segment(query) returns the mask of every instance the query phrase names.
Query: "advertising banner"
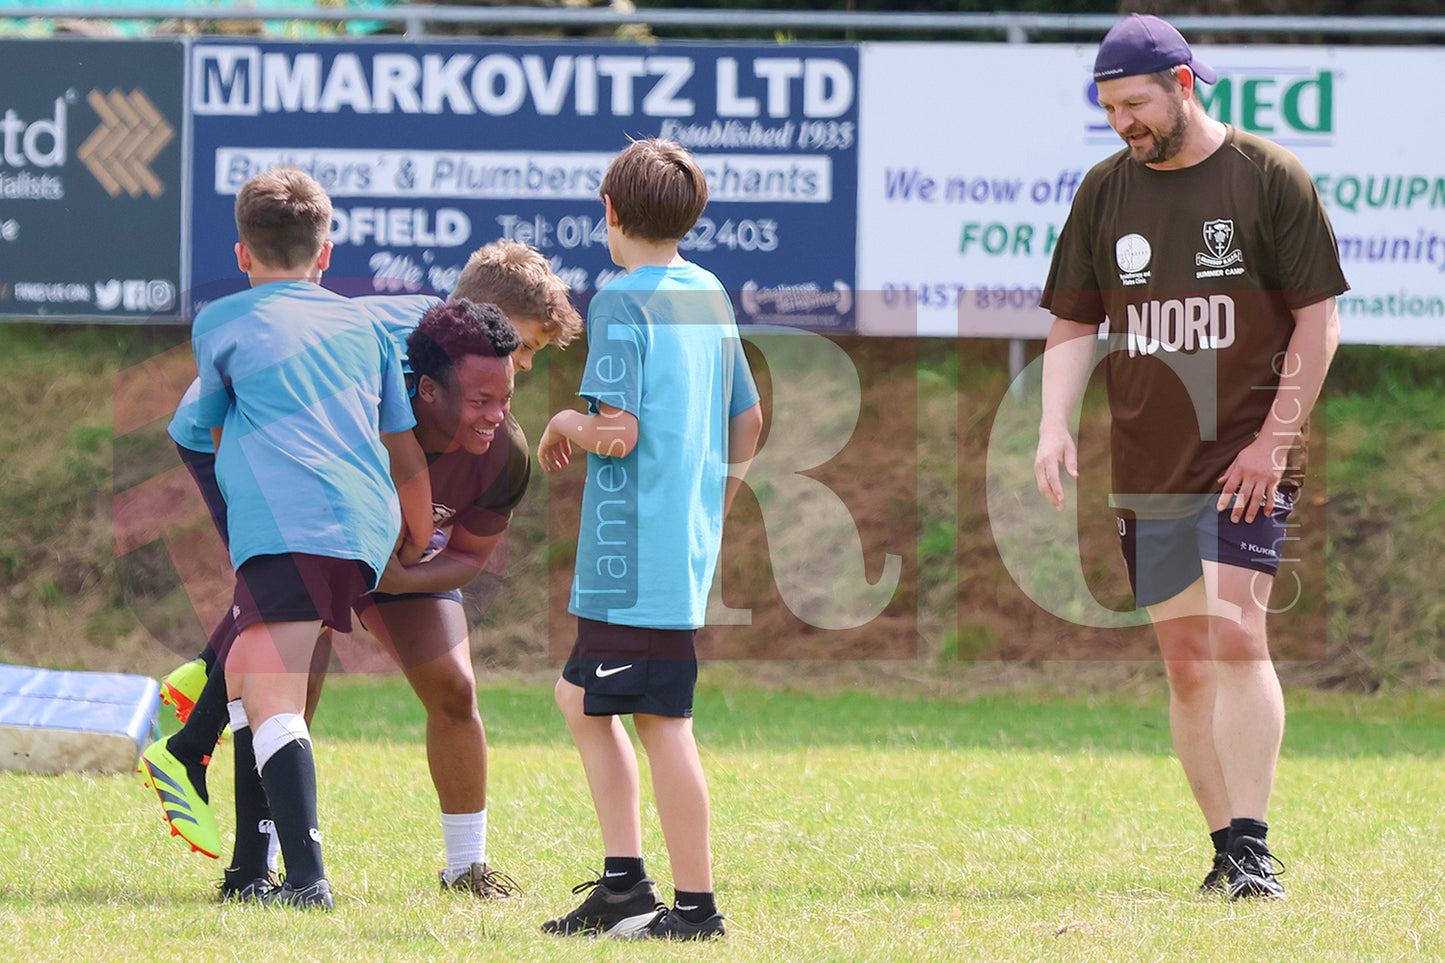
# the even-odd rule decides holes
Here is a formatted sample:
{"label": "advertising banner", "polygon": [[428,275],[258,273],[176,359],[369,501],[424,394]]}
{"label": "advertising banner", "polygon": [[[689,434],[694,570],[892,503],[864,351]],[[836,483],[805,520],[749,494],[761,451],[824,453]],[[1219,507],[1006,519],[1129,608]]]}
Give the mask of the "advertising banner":
{"label": "advertising banner", "polygon": [[662,135],[689,146],[706,172],[711,200],[702,219],[681,245],[684,255],[714,272],[734,294],[740,321],[851,329],[856,242],[857,48],[842,46],[653,45],[510,43],[205,43],[193,46],[189,97],[195,118],[194,284],[239,277],[232,252],[234,195],[247,178],[281,163],[311,172],[333,196],[335,249],[329,277],[369,293],[450,292],[471,250],[503,236],[536,245],[580,295],[595,291],[619,273],[609,257],[599,183],[611,159],[631,140]]}
{"label": "advertising banner", "polygon": [[[867,44],[862,47],[858,289],[876,293],[884,309],[859,315],[860,330],[871,333],[1037,338],[1045,335],[1052,318],[1036,306],[1055,243],[1081,179],[1092,165],[1123,148],[1096,101],[1090,75],[1096,45]],[[1219,73],[1218,83],[1199,87],[1209,114],[1289,147],[1314,177],[1334,226],[1350,291],[1338,300],[1344,340],[1364,343],[1445,344],[1445,129],[1421,122],[1417,109],[1399,98],[1399,90],[1425,89],[1445,58],[1430,48],[1198,45],[1194,52]]]}
{"label": "advertising banner", "polygon": [[0,41],[0,317],[97,318],[135,321],[179,315],[181,278],[182,160],[184,47],[180,41],[103,41],[29,39]]}

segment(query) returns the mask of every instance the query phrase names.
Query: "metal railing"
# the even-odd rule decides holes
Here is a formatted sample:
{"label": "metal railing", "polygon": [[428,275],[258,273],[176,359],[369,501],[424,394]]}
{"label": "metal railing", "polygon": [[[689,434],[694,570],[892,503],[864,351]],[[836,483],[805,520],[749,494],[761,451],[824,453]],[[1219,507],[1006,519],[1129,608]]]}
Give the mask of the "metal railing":
{"label": "metal railing", "polygon": [[[934,13],[803,10],[670,9],[649,8],[628,10],[609,7],[449,6],[422,3],[391,6],[301,6],[251,7],[187,4],[147,7],[99,4],[86,6],[0,6],[0,17],[82,20],[235,21],[381,21],[400,25],[408,38],[424,38],[433,24],[449,24],[492,27],[598,28],[636,25],[721,30],[834,30],[844,33],[929,34],[995,33],[1012,42],[1026,42],[1038,33],[1096,38],[1120,19],[1117,14],[1047,14],[1014,12]],[[1445,16],[1304,16],[1178,15],[1169,20],[1182,31],[1257,35],[1322,35],[1378,39],[1445,35]]]}

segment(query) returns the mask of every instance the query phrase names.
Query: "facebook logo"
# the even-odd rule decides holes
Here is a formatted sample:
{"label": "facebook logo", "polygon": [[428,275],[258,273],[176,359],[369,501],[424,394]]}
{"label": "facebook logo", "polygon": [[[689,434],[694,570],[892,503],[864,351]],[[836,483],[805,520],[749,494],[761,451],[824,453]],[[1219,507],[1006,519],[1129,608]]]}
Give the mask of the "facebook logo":
{"label": "facebook logo", "polygon": [[195,115],[255,116],[261,112],[260,86],[261,82],[259,48],[244,46],[217,46],[197,45],[192,52],[192,104]]}

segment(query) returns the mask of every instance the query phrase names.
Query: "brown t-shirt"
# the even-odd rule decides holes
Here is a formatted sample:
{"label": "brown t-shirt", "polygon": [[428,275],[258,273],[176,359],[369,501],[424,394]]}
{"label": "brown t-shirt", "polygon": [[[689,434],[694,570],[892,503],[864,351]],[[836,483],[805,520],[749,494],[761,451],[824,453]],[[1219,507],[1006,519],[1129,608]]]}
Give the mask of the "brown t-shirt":
{"label": "brown t-shirt", "polygon": [[[1135,162],[1126,149],[1095,166],[1085,177],[1060,236],[1041,303],[1057,317],[1094,326],[1111,322],[1106,372],[1112,420],[1113,487],[1117,494],[1197,494],[1220,490],[1217,479],[1259,432],[1275,399],[1294,322],[1291,312],[1347,291],[1332,230],[1311,177],[1289,150],[1231,126],[1221,147],[1198,165],[1162,172]],[[1298,483],[1304,469],[1307,422],[1299,438],[1280,440],[1288,480]]]}
{"label": "brown t-shirt", "polygon": [[530,453],[525,433],[509,413],[504,421],[505,439],[497,437],[484,454],[474,455],[460,448],[452,452],[428,456],[429,476],[433,501],[433,522],[439,529],[458,524],[477,536],[496,535],[506,528],[512,513],[522,500],[530,481]]}

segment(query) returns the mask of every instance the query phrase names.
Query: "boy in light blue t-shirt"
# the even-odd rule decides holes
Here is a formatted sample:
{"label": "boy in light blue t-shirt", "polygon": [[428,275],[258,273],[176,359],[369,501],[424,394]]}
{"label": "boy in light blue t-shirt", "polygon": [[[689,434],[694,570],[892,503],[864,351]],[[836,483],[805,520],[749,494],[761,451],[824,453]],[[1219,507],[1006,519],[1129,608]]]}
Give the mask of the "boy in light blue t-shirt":
{"label": "boy in light blue t-shirt", "polygon": [[[538,458],[549,472],[567,465],[574,445],[589,452],[570,611],[578,617],[578,636],[555,693],[581,754],[602,832],[605,855],[603,874],[577,909],[542,926],[557,935],[589,933],[676,939],[717,938],[726,930],[713,895],[707,787],[692,728],[696,629],[703,624],[727,509],[754,452],[763,425],[758,393],[744,356],[727,293],[713,274],[680,258],[678,245],[706,206],[707,190],[703,174],[687,150],[667,140],[633,142],[610,166],[601,185],[613,260],[629,272],[595,295],[588,316],[588,358],[580,390],[589,411],[562,410],[551,419],[539,443]],[[642,865],[637,758],[620,716],[629,714],[647,753],[676,891],[674,905],[668,908]]]}
{"label": "boy in light blue t-shirt", "polygon": [[404,513],[408,532],[423,544],[431,535],[431,498],[395,342],[367,310],[318,284],[330,258],[331,202],[315,180],[295,169],[278,168],[248,180],[236,197],[237,261],[253,287],[205,306],[194,323],[192,339],[199,376],[195,423],[213,433],[216,475],[227,506],[230,551],[238,578],[232,611],[239,633],[227,656],[226,671],[238,767],[253,760],[271,807],[287,870],[285,884],[265,896],[266,902],[330,909],[334,902],[322,861],[311,738],[303,716],[311,655],[322,625],[349,632],[353,604],[375,586],[397,544]]}

